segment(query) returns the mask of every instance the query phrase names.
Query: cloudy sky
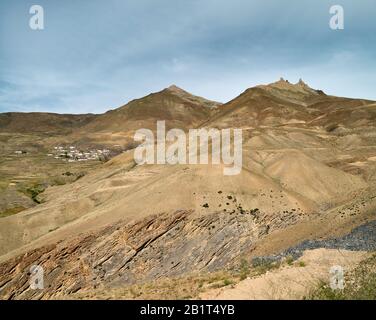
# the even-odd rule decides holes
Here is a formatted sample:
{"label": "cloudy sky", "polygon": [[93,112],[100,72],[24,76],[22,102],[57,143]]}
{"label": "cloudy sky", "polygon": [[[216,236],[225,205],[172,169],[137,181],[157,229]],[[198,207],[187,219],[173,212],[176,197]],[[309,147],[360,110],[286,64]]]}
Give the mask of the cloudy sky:
{"label": "cloudy sky", "polygon": [[[0,0],[0,112],[13,111],[44,111],[66,113],[102,112],[122,105],[131,100],[175,84],[193,93],[218,101],[225,102],[233,98],[249,87],[278,80],[281,76],[295,83],[300,77],[313,87],[334,95],[367,98],[376,100],[376,8],[374,0],[288,0],[105,0],[15,0]],[[335,4],[342,5],[345,11],[345,30],[335,30],[329,28],[330,13],[329,8]],[[44,8],[45,29],[36,31],[29,28],[30,6],[38,4]]]}

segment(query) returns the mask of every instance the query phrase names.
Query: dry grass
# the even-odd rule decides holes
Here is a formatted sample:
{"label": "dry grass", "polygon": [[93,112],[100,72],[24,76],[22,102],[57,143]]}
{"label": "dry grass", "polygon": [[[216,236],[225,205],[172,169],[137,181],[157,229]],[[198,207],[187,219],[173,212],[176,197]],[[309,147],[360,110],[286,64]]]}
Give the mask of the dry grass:
{"label": "dry grass", "polygon": [[128,286],[126,287],[110,289],[106,288],[101,288],[94,290],[80,292],[65,298],[72,299],[98,299],[102,300],[113,299],[123,299],[127,300],[140,299],[149,299],[178,300],[197,299],[200,293],[204,292],[209,289],[218,288],[231,285],[240,281],[239,275],[226,271],[217,272],[203,275],[194,275],[178,278],[166,278],[153,281],[148,283]]}
{"label": "dry grass", "polygon": [[287,264],[283,263],[271,263],[260,265],[256,267],[250,267],[246,259],[241,259],[238,267],[232,270],[227,270],[204,274],[194,274],[185,277],[169,278],[160,279],[143,284],[138,284],[120,288],[115,288],[111,289],[105,288],[100,288],[81,292],[65,298],[70,299],[97,299],[101,300],[116,299],[123,299],[127,300],[140,299],[149,299],[176,300],[199,299],[200,294],[209,290],[230,286],[232,287],[241,281],[249,277],[256,277],[267,272],[278,268]]}
{"label": "dry grass", "polygon": [[12,207],[14,208],[10,208],[5,210],[1,212],[0,213],[0,218],[9,216],[15,214],[16,214],[24,210],[26,208],[22,207]]}
{"label": "dry grass", "polygon": [[376,300],[376,253],[369,258],[361,262],[357,268],[347,275],[345,275],[345,288],[342,290],[333,290],[328,283],[321,282],[317,288],[309,295],[308,299],[319,300]]}

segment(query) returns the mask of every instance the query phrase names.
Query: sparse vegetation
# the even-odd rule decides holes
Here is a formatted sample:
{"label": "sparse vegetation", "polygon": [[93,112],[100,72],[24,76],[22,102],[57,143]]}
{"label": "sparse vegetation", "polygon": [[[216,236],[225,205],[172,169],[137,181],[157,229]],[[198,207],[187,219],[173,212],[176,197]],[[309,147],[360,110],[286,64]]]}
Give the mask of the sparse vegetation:
{"label": "sparse vegetation", "polygon": [[83,172],[79,172],[76,177],[76,178],[75,182],[76,181],[80,179],[85,176],[85,173]]}
{"label": "sparse vegetation", "polygon": [[258,263],[255,267],[255,269],[258,275],[263,274],[267,272],[272,270],[277,269],[281,266],[281,262],[277,261],[264,261],[260,263]]}
{"label": "sparse vegetation", "polygon": [[[72,245],[59,245],[51,253],[43,251],[43,258],[51,265],[59,264],[53,273],[59,281],[42,293],[26,292],[32,297],[41,294],[46,298],[77,290],[75,297],[149,299],[184,299],[197,298],[206,290],[227,287],[216,291],[224,291],[244,280],[240,287],[254,284],[249,279],[271,271],[263,280],[268,280],[291,274],[294,282],[298,273],[304,277],[315,265],[312,259],[304,257],[310,264],[304,270],[305,262],[288,257],[280,262],[281,249],[300,241],[309,248],[317,243],[309,240],[344,232],[354,224],[370,218],[374,208],[376,158],[372,147],[374,130],[373,107],[364,101],[337,100],[330,97],[319,97],[299,83],[298,90],[289,91],[290,84],[284,81],[272,87],[251,89],[231,103],[231,108],[218,109],[211,119],[211,111],[192,104],[166,92],[133,101],[127,107],[108,113],[85,128],[86,119],[81,125],[67,126],[60,121],[59,134],[54,133],[54,121],[41,122],[39,116],[33,121],[20,121],[19,115],[11,122],[19,128],[1,136],[0,196],[4,194],[2,208],[15,207],[0,213],[0,217],[17,213],[16,204],[32,207],[46,199],[45,210],[33,210],[31,215],[21,214],[7,226],[4,218],[1,230],[18,238],[11,246],[11,250],[29,250],[28,243],[34,239],[45,239],[46,245],[76,237]],[[198,166],[137,166],[130,151],[103,165],[97,160],[106,161],[108,155],[100,156],[99,147],[86,155],[75,148],[51,152],[53,145],[76,143],[90,151],[95,143],[121,143],[132,138],[134,127],[146,127],[163,118],[168,110],[168,127],[178,124],[183,129],[210,124],[213,128],[234,127],[244,128],[244,159],[248,159],[237,178],[224,178],[218,169],[210,165],[204,170]],[[374,298],[375,272],[369,268],[346,280],[348,284],[344,291],[333,291],[323,282],[311,298]],[[13,289],[9,296],[16,299],[24,296],[25,268],[18,267],[10,260],[8,270],[12,270],[12,280],[3,277],[0,281]],[[266,260],[254,266],[247,260],[237,258],[247,254],[258,255]],[[45,194],[41,194],[47,187],[73,182],[83,176],[86,172],[89,176],[71,186],[51,188]],[[114,289],[111,274],[123,279],[124,287]],[[339,203],[347,221],[339,220],[333,211]],[[366,197],[367,209],[354,204],[360,200],[360,193]],[[25,134],[24,127],[34,127],[40,134]],[[27,148],[27,154],[16,155],[13,149]],[[43,238],[46,233],[62,227],[64,232],[56,232]],[[118,146],[119,152],[137,145]],[[12,237],[4,237],[4,251]],[[208,273],[230,265],[233,269]],[[283,290],[288,281],[277,279]],[[73,232],[65,225],[74,221]],[[37,255],[26,254],[32,263]],[[162,220],[153,217],[164,211]],[[331,127],[330,123],[341,123],[339,127]],[[89,237],[80,233],[88,231],[91,226]],[[127,280],[138,284],[126,286]],[[175,198],[176,190],[184,191]],[[339,138],[341,132],[350,133]],[[313,108],[301,108],[303,104]]]}
{"label": "sparse vegetation", "polygon": [[53,178],[53,182],[52,185],[58,185],[56,186],[65,185],[66,183],[66,181],[65,180],[58,177],[57,176],[54,180]]}
{"label": "sparse vegetation", "polygon": [[307,264],[303,261],[299,261],[298,265],[300,266],[298,267],[305,267],[306,265]]}
{"label": "sparse vegetation", "polygon": [[286,258],[286,263],[291,266],[292,265],[294,261],[293,257],[289,256]]}
{"label": "sparse vegetation", "polygon": [[321,282],[306,299],[323,300],[376,300],[376,254],[373,254],[373,256],[360,263],[358,267],[348,275],[345,275],[345,288],[342,290],[335,290],[330,287],[328,283]]}
{"label": "sparse vegetation", "polygon": [[234,282],[228,279],[224,279],[223,281],[223,285],[226,286],[233,284]]}
{"label": "sparse vegetation", "polygon": [[143,284],[134,285],[126,287],[111,290],[105,289],[98,289],[93,291],[79,292],[71,297],[75,299],[159,299],[176,299],[180,300],[195,299],[199,298],[200,294],[210,289],[219,288],[235,284],[239,281],[239,277],[234,273],[227,271],[219,271],[214,273],[202,274],[196,274],[184,277],[174,278],[163,278]]}
{"label": "sparse vegetation", "polygon": [[246,259],[242,259],[240,263],[240,280],[243,280],[247,278],[250,273],[250,270],[249,265]]}
{"label": "sparse vegetation", "polygon": [[38,195],[43,192],[44,192],[45,189],[44,186],[40,185],[35,185],[31,187],[26,189],[26,192],[31,198],[35,203],[39,204],[41,203],[39,199],[38,200]]}
{"label": "sparse vegetation", "polygon": [[5,210],[1,212],[0,213],[0,218],[8,216],[19,213],[20,212],[24,210],[26,208],[22,207],[12,207],[14,208],[10,208]]}

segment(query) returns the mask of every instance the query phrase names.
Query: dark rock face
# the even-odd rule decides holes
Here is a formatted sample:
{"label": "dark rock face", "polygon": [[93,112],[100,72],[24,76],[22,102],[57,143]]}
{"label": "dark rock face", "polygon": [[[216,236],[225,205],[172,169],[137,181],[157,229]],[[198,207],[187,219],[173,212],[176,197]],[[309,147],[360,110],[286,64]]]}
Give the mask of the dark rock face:
{"label": "dark rock face", "polygon": [[[217,212],[194,218],[189,211],[177,211],[172,214],[163,214],[150,216],[140,221],[129,223],[120,222],[97,232],[80,236],[72,240],[45,246],[17,257],[0,265],[0,297],[7,299],[30,299],[41,298],[45,299],[73,293],[83,289],[97,288],[99,286],[111,287],[146,282],[165,276],[178,276],[189,272],[204,271],[208,272],[217,270],[231,264],[243,253],[251,248],[257,240],[265,236],[272,230],[284,227],[286,223],[290,224],[298,218],[284,217],[272,220],[265,229],[265,222],[270,218],[257,210],[239,210],[231,213]],[[44,270],[44,290],[31,290],[29,285],[30,269],[32,265],[42,266]]]}
{"label": "dark rock face", "polygon": [[292,257],[293,259],[297,259],[302,256],[305,250],[311,250],[320,248],[349,250],[354,251],[376,251],[376,220],[374,220],[358,227],[354,229],[349,234],[339,238],[334,238],[326,240],[307,240],[278,254],[274,255],[253,258],[252,263],[253,265],[257,265],[269,262],[275,262],[287,257]]}

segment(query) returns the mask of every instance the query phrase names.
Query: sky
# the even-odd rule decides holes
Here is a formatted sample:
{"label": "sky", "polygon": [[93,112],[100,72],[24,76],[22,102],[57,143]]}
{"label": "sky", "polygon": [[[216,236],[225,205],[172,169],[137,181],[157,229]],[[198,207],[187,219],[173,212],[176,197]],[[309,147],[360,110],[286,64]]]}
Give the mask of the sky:
{"label": "sky", "polygon": [[[295,83],[301,78],[312,87],[333,95],[376,100],[376,6],[373,0],[230,0],[79,0],[0,0],[0,112],[10,112],[101,113],[174,84],[194,94],[225,103],[234,98],[249,87],[277,81],[281,76]],[[44,30],[32,30],[29,25],[31,5],[42,5],[44,12]],[[344,30],[333,30],[328,26],[332,14],[328,11],[332,5],[341,5],[344,10]]]}

